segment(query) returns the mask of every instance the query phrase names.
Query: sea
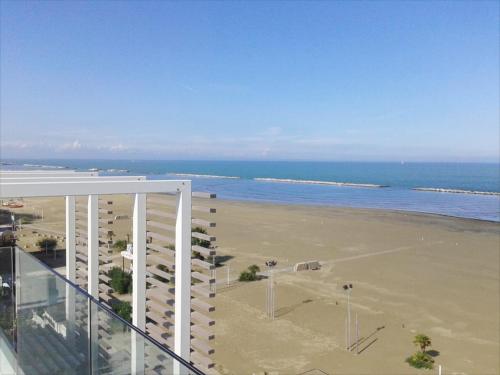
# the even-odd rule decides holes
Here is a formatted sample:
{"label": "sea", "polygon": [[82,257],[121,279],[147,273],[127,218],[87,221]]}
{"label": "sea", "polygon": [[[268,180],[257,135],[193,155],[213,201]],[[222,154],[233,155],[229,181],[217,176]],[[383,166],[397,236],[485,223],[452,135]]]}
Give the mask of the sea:
{"label": "sea", "polygon": [[216,193],[218,199],[277,203],[400,210],[500,222],[500,163],[490,163],[346,162],[272,161],[194,161],[144,160],[83,160],[52,159],[48,160],[2,160],[1,169],[73,169],[82,171],[97,170],[104,175],[145,175],[149,179],[192,179],[193,190]]}

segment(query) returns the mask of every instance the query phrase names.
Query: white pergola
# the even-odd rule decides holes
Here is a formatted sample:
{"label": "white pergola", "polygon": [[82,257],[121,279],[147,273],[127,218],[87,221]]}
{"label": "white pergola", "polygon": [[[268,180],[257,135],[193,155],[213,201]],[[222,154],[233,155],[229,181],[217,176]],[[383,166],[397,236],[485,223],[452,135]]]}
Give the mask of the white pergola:
{"label": "white pergola", "polygon": [[[95,172],[80,172],[64,170],[65,171],[0,171],[0,199],[26,197],[66,197],[66,278],[72,282],[76,283],[76,243],[75,196],[87,196],[87,219],[88,273],[87,288],[90,295],[99,300],[99,236],[98,199],[100,195],[127,194],[134,194],[133,219],[133,266],[132,322],[136,327],[145,332],[146,318],[146,193],[168,193],[176,195],[175,254],[175,297],[174,352],[185,360],[190,362],[191,291],[191,180],[160,180],[148,181],[142,176],[100,176]],[[132,373],[139,373],[145,366],[140,361],[144,348],[138,347],[132,339],[133,364]],[[71,301],[67,301],[67,313],[71,319]]]}

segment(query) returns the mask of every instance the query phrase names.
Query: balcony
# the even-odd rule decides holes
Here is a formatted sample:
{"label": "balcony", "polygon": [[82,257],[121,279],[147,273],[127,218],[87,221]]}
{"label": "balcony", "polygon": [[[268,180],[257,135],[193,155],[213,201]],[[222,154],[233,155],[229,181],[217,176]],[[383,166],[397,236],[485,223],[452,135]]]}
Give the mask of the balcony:
{"label": "balcony", "polygon": [[2,247],[0,251],[0,276],[2,284],[0,291],[0,371],[1,375],[20,374],[32,375],[40,374],[203,374],[181,358],[115,314],[107,307],[80,288],[35,258],[18,247]]}
{"label": "balcony", "polygon": [[[191,210],[210,215],[214,210],[201,206],[191,206],[192,197],[204,199],[213,195],[192,192],[190,181],[170,180],[147,181],[144,176],[99,176],[92,173],[68,171],[54,172],[39,171],[21,172],[0,171],[0,200],[27,200],[32,203],[38,199],[50,199],[54,208],[62,214],[53,228],[33,226],[15,234],[24,238],[26,252],[17,247],[3,263],[0,275],[5,286],[2,290],[2,324],[3,329],[1,366],[11,365],[0,373],[53,374],[72,374],[82,372],[124,374],[212,373],[214,366],[210,342],[215,337],[209,328],[215,323],[209,314],[215,309],[206,300],[214,297],[213,287],[212,264],[194,257],[192,251],[207,256],[215,256],[215,249],[206,243],[216,239],[196,226],[214,226],[213,221],[191,216]],[[123,233],[131,233],[128,263],[131,282],[126,296],[110,287],[110,270],[124,264],[119,254],[110,249],[113,220],[123,220],[125,216],[127,224],[117,225]],[[41,264],[29,254],[40,233],[63,243],[65,266],[55,273]],[[127,214],[113,218],[114,199],[126,201]],[[130,318],[130,324],[115,315],[112,309]],[[203,240],[197,244],[192,244],[192,236]],[[130,310],[127,314],[120,310],[120,305]],[[49,335],[42,334],[42,330],[48,329]]]}

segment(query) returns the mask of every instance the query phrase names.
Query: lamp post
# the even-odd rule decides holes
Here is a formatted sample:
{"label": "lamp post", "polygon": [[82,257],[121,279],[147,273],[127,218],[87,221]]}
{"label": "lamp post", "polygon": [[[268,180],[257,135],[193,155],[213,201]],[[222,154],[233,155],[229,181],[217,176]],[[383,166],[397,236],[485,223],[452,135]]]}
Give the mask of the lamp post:
{"label": "lamp post", "polygon": [[358,315],[357,312],[355,317],[356,333],[356,354],[359,354],[359,328]]}
{"label": "lamp post", "polygon": [[274,320],[275,306],[274,282],[273,279],[273,269],[277,264],[277,260],[270,260],[265,263],[268,268],[268,275],[267,298],[266,304],[267,312],[267,316],[273,320]]}
{"label": "lamp post", "polygon": [[351,316],[350,309],[350,295],[353,288],[353,286],[350,282],[349,284],[345,284],[344,283],[343,288],[347,295],[347,333],[346,331],[347,337],[346,341],[347,343],[347,350],[350,350],[351,342],[351,331],[350,333],[351,327],[351,319],[350,314]]}

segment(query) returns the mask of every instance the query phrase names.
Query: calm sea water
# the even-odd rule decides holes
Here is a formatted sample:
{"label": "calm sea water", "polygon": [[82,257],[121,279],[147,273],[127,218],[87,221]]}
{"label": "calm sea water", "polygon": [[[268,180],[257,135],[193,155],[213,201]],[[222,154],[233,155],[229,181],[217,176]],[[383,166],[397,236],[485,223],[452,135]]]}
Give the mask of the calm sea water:
{"label": "calm sea water", "polygon": [[[500,221],[500,196],[426,192],[411,190],[416,187],[456,189],[475,191],[500,192],[500,164],[458,163],[374,163],[352,162],[279,162],[257,161],[140,161],[108,160],[15,160],[16,166],[4,166],[4,168],[31,168],[23,164],[54,166],[61,166],[84,170],[91,168],[100,169],[109,174],[124,174],[125,172],[106,172],[110,169],[119,169],[128,170],[130,174],[148,175],[150,179],[169,178],[192,178],[194,189],[215,192],[222,199],[261,201],[283,203],[390,209],[423,212],[486,220]],[[367,188],[269,182],[253,180],[256,178],[271,178],[373,184],[389,186],[385,188]],[[236,179],[176,176],[172,173],[239,177]]]}

